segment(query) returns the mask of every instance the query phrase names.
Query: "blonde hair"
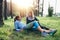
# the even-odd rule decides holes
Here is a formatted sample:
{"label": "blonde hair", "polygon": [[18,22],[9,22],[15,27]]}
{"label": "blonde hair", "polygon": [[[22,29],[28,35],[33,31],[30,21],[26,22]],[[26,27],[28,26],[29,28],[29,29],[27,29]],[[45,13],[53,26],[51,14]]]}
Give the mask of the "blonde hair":
{"label": "blonde hair", "polygon": [[[34,12],[33,11],[29,11],[28,14],[29,14],[30,13],[32,18],[34,18]],[[26,16],[29,17],[28,15]]]}

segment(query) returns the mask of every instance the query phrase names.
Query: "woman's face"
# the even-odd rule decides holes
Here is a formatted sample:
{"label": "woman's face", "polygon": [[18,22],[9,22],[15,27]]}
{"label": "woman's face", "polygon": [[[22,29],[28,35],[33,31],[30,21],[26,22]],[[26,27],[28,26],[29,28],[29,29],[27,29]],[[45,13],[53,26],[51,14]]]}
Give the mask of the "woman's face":
{"label": "woman's face", "polygon": [[18,19],[19,20],[21,20],[22,19],[20,15]]}
{"label": "woman's face", "polygon": [[30,17],[32,17],[32,12],[29,12],[28,15]]}

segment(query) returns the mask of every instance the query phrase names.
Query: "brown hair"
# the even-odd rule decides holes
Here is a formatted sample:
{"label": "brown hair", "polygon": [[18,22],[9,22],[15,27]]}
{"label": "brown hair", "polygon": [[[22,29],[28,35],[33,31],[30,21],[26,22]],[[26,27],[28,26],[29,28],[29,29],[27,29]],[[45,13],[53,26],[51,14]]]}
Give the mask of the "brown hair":
{"label": "brown hair", "polygon": [[14,23],[17,19],[18,21],[19,16],[17,16],[14,18]]}

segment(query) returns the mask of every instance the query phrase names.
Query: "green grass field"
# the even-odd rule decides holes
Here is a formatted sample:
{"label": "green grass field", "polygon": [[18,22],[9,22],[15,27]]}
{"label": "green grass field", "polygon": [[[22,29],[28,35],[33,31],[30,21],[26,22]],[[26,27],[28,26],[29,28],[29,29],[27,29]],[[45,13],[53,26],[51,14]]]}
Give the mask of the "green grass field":
{"label": "green grass field", "polygon": [[[9,19],[4,21],[5,25],[2,26],[4,27],[0,27],[0,40],[60,40],[60,18],[54,17],[37,17],[40,21],[41,25],[47,26],[49,28],[53,28],[58,30],[56,34],[52,37],[53,36],[42,37],[39,33],[37,34],[33,32],[29,32],[27,33],[26,31],[20,32],[13,31],[14,27],[14,23],[12,22],[14,22],[12,18],[11,20],[9,17]],[[23,22],[25,22],[25,18],[23,18]]]}

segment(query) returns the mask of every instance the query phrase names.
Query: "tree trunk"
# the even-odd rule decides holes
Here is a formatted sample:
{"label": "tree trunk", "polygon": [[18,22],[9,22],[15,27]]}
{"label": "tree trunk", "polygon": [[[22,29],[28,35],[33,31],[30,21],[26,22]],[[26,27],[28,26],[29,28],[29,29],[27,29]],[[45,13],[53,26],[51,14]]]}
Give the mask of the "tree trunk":
{"label": "tree trunk", "polygon": [[0,0],[0,25],[3,25],[4,24],[2,14],[2,4],[3,0]]}
{"label": "tree trunk", "polygon": [[37,14],[39,17],[39,9],[40,11],[39,6],[40,0],[38,0],[38,14]]}
{"label": "tree trunk", "polygon": [[10,0],[10,12],[11,18],[13,18],[12,9],[12,0]]}
{"label": "tree trunk", "polygon": [[42,2],[42,10],[41,17],[43,17],[43,13],[44,7],[44,0]]}
{"label": "tree trunk", "polygon": [[7,20],[7,4],[6,0],[4,2],[4,19]]}

